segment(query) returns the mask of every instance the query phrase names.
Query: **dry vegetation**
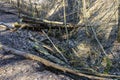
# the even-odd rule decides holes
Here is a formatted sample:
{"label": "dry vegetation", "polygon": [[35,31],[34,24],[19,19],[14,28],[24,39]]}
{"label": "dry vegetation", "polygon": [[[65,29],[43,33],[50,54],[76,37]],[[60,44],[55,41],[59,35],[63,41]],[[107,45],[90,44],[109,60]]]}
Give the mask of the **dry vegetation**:
{"label": "dry vegetation", "polygon": [[[38,35],[42,35],[46,38],[42,40],[36,38],[32,33],[28,33],[29,35],[29,41],[32,46],[31,46],[39,56],[35,54],[32,52],[26,53],[26,51],[24,52],[9,48],[1,44],[0,47],[1,48],[6,51],[10,51],[11,53],[23,56],[31,59],[36,60],[50,67],[55,68],[62,71],[85,77],[91,79],[100,79],[98,80],[105,79],[120,79],[120,54],[118,51],[116,54],[116,48],[115,44],[119,44],[116,40],[120,41],[119,37],[120,31],[118,27],[119,25],[120,27],[118,20],[118,14],[119,8],[118,10],[119,3],[118,5],[118,0],[33,0],[5,0],[19,11],[15,13],[13,13],[20,17],[20,21],[15,23],[14,24],[13,28],[11,29],[11,27],[7,26],[14,32],[20,31],[25,29],[39,32]],[[12,12],[8,10],[7,12]],[[34,54],[29,54],[32,53]]]}

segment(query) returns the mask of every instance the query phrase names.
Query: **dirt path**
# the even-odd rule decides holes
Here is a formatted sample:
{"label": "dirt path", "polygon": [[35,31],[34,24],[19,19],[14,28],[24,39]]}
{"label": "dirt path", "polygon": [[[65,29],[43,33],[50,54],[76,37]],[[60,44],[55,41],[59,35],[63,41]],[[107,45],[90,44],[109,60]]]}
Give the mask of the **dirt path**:
{"label": "dirt path", "polygon": [[[72,80],[72,79],[64,75],[60,74],[56,74],[52,72],[48,71],[48,69],[46,70],[45,66],[44,66],[41,64],[35,61],[29,60],[27,60],[21,57],[13,55],[9,53],[3,52],[5,51],[0,50],[0,80]],[[33,49],[32,49],[30,44],[28,40],[29,33],[31,33],[35,36],[40,39],[43,39],[44,37],[39,35],[38,37],[37,34],[39,33],[30,31],[23,30],[25,31],[14,32],[14,33],[9,31],[1,32],[0,33],[0,41],[1,43],[10,47],[24,51],[33,52]],[[8,4],[3,2],[0,2],[0,22],[2,22],[10,24],[14,22],[19,21],[19,18],[15,15],[11,13],[5,12],[2,10],[8,11],[17,12],[17,10],[13,8]]]}

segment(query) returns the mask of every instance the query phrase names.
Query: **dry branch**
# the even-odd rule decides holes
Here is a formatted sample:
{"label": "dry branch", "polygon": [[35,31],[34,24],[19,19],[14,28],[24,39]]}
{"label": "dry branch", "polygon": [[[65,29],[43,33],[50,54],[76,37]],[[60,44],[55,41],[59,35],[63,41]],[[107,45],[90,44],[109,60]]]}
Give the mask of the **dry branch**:
{"label": "dry branch", "polygon": [[105,56],[107,56],[107,54],[102,45],[97,37],[97,35],[93,27],[91,27],[93,33],[96,40],[99,45]]}
{"label": "dry branch", "polygon": [[34,42],[31,41],[31,44],[35,50],[41,54],[41,53],[48,57],[49,59],[57,63],[65,65],[65,63],[63,61],[49,53],[43,46],[45,44],[41,43],[40,43],[32,37],[31,40],[34,40],[32,41]]}
{"label": "dry branch", "polygon": [[91,79],[104,80],[107,78],[98,77],[90,75],[88,75],[81,73],[77,71],[75,71],[71,69],[64,67],[63,67],[59,65],[49,61],[45,59],[32,54],[20,51],[12,48],[8,48],[8,47],[1,44],[0,45],[0,49],[2,49],[7,52],[17,55],[22,56],[26,58],[38,61],[49,67],[51,67],[62,71],[65,72],[71,73],[79,76],[85,77]]}
{"label": "dry branch", "polygon": [[[34,18],[23,16],[22,17],[22,22],[28,24],[33,27],[37,27],[43,29],[50,29],[48,28],[53,29],[57,29],[62,28],[60,29],[65,29],[64,23],[63,22],[53,21],[46,20],[44,19]],[[68,23],[66,23],[66,27],[69,29],[72,29],[80,27],[79,26],[74,24]],[[22,24],[21,23],[21,25],[22,25]]]}

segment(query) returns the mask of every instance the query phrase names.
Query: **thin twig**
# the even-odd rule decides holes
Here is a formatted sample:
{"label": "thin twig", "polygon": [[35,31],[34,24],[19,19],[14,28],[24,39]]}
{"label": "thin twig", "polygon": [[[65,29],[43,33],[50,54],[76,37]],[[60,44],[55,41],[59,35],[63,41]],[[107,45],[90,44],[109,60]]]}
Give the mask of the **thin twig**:
{"label": "thin twig", "polygon": [[64,21],[65,29],[67,36],[66,35],[67,39],[67,44],[69,40],[69,39],[67,26],[66,15],[66,5],[65,0],[63,0],[63,4],[64,14]]}
{"label": "thin twig", "polygon": [[99,45],[101,49],[105,55],[106,57],[107,55],[107,54],[104,49],[102,45],[97,37],[95,30],[94,30],[92,26],[91,28],[95,38]]}
{"label": "thin twig", "polygon": [[58,53],[62,56],[66,63],[68,63],[67,59],[65,58],[61,51],[57,48],[53,42],[45,32],[46,31],[42,30],[43,33],[48,39],[51,43]]}

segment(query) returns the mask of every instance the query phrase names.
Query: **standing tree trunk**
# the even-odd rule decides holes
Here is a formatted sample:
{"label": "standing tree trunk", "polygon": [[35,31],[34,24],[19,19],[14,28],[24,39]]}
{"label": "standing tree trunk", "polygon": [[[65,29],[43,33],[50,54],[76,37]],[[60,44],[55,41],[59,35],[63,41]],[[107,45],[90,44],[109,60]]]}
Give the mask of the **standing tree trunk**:
{"label": "standing tree trunk", "polygon": [[118,0],[118,30],[117,41],[120,42],[120,0]]}

